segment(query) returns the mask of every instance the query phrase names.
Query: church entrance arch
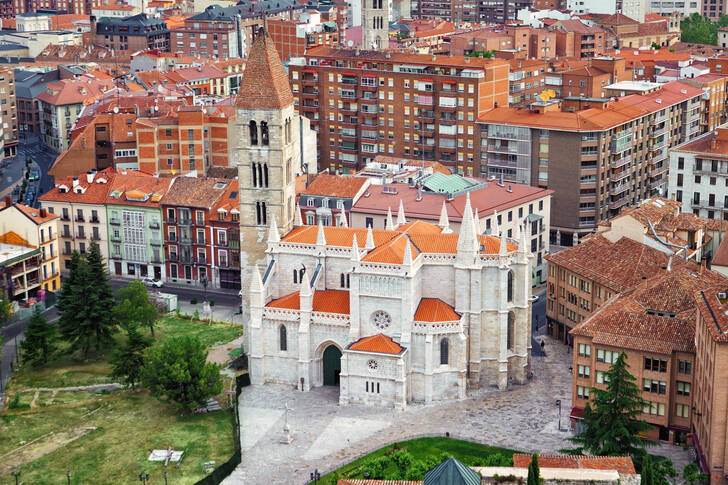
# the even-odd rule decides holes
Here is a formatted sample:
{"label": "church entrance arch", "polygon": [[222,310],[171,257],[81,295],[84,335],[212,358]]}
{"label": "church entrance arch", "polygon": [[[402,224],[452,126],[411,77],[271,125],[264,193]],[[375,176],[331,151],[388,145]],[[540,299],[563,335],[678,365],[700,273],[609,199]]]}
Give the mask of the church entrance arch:
{"label": "church entrance arch", "polygon": [[323,353],[322,363],[323,367],[323,385],[335,386],[339,386],[340,382],[341,362],[342,353],[340,349],[331,343],[325,349]]}

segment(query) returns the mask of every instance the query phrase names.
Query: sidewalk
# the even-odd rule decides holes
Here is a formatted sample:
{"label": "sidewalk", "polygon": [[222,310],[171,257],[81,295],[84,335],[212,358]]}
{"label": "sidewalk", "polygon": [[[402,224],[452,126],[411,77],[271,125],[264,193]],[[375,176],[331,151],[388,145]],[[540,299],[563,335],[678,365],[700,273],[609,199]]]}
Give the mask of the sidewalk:
{"label": "sidewalk", "polygon": [[212,321],[228,323],[239,325],[243,325],[243,315],[239,313],[238,307],[227,306],[223,305],[215,305],[210,307],[211,315],[207,313],[203,303],[200,299],[197,304],[193,305],[189,301],[178,299],[178,306],[180,314],[185,315],[194,315],[196,310],[202,320],[207,320],[211,318]]}

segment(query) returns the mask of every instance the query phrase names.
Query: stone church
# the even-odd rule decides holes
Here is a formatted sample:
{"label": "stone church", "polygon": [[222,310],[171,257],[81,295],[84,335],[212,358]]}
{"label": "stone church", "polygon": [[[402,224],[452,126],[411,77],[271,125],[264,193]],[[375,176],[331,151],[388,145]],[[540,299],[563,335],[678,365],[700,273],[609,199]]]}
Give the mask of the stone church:
{"label": "stone church", "polygon": [[319,385],[340,386],[340,404],[359,403],[404,409],[408,402],[427,402],[464,398],[467,390],[491,386],[506,389],[510,383],[524,384],[530,373],[531,326],[531,256],[524,231],[515,239],[478,234],[468,197],[459,235],[451,233],[446,213],[437,225],[416,221],[407,223],[403,212],[395,224],[390,217],[386,230],[359,229],[344,227],[304,226],[295,203],[295,173],[301,169],[299,136],[306,127],[298,119],[288,81],[270,37],[261,31],[253,44],[237,102],[238,146],[236,154],[239,171],[241,215],[241,245],[248,253],[249,272],[242,280],[250,315],[245,330],[252,384],[283,383],[307,391]]}

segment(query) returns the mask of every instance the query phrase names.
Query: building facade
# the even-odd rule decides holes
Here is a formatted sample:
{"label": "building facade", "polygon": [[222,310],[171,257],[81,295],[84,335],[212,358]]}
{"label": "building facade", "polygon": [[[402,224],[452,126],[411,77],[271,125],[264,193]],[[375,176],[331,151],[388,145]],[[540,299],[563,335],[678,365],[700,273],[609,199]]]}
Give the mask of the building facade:
{"label": "building facade", "polygon": [[2,126],[3,145],[4,155],[7,157],[14,157],[17,152],[19,125],[17,109],[16,91],[14,75],[14,69],[11,67],[4,67],[0,69],[0,110]]}
{"label": "building facade", "polygon": [[464,398],[467,390],[497,385],[500,390],[527,382],[530,366],[530,256],[523,237],[518,241],[476,235],[472,208],[468,202],[460,235],[442,234],[436,226],[423,223],[396,231],[316,226],[297,227],[281,238],[273,220],[268,235],[268,263],[264,279],[255,267],[250,293],[251,317],[249,325],[251,378],[254,385],[275,382],[297,386],[301,391],[323,385],[340,386],[340,405],[355,403],[404,409],[409,402],[428,402]]}
{"label": "building facade", "polygon": [[170,33],[165,22],[157,18],[151,18],[142,13],[136,15],[119,18],[115,17],[105,17],[97,21],[92,25],[93,39],[93,44],[109,49],[135,52],[148,49],[157,49],[164,51],[170,51]]}

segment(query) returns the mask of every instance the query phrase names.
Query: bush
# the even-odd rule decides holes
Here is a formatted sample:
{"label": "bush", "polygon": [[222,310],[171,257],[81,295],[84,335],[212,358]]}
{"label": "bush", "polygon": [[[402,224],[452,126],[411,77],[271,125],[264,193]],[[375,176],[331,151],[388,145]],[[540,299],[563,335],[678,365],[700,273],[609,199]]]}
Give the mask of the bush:
{"label": "bush", "polygon": [[196,298],[192,298],[190,301],[190,302],[192,305],[196,305],[197,304],[197,300]]}
{"label": "bush", "polygon": [[200,320],[199,311],[196,309],[194,313],[193,319],[196,320]]}
{"label": "bush", "polygon": [[209,304],[211,307],[214,306],[215,303],[213,299],[209,299]]}

